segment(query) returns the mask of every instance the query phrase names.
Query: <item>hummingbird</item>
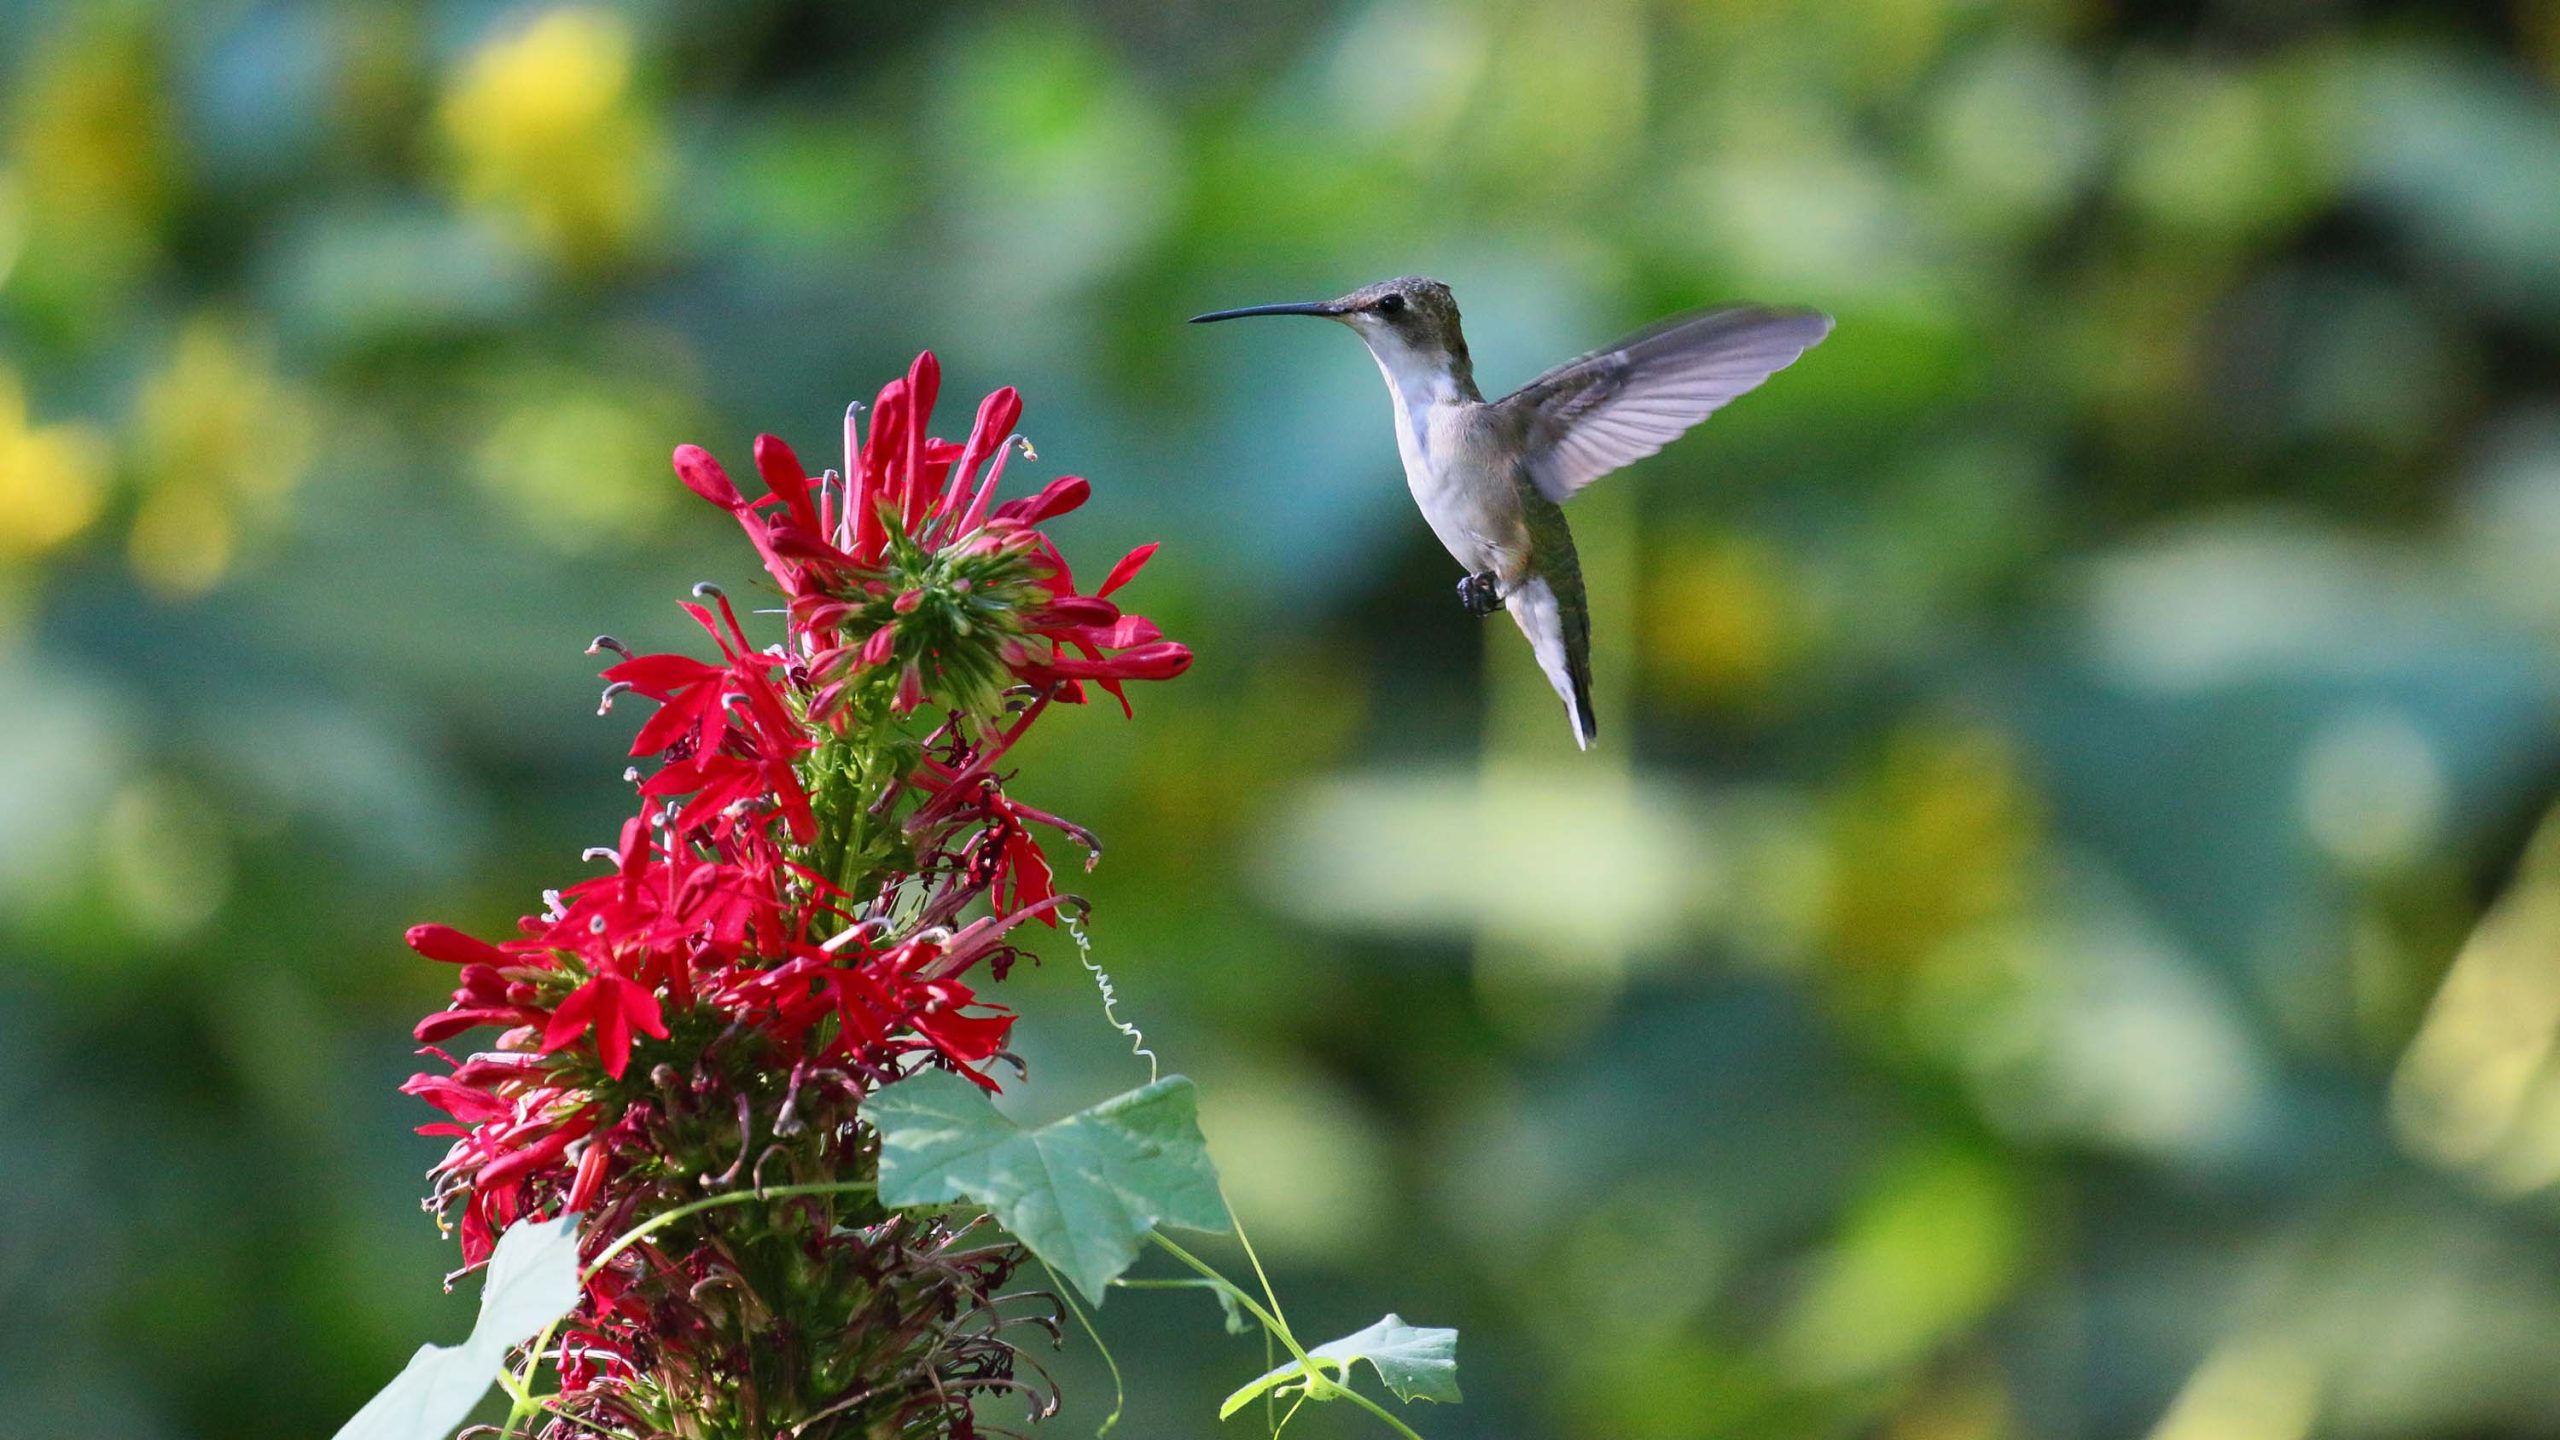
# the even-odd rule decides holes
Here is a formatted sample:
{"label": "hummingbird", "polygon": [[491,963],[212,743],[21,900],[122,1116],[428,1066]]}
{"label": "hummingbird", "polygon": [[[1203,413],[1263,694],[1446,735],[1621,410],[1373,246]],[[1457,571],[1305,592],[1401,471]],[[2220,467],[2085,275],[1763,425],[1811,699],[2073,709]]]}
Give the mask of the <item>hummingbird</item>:
{"label": "hummingbird", "polygon": [[1263,305],[1198,314],[1192,324],[1268,315],[1316,316],[1347,325],[1363,339],[1386,379],[1407,486],[1432,532],[1466,572],[1456,586],[1461,605],[1478,618],[1507,609],[1566,709],[1578,747],[1587,750],[1598,733],[1590,696],[1588,607],[1579,562],[1562,505],[1592,481],[1655,452],[1795,360],[1831,332],[1833,320],[1813,310],[1742,304],[1685,313],[1557,366],[1497,401],[1480,395],[1452,290],[1434,279],[1410,276],[1378,282],[1330,301]]}

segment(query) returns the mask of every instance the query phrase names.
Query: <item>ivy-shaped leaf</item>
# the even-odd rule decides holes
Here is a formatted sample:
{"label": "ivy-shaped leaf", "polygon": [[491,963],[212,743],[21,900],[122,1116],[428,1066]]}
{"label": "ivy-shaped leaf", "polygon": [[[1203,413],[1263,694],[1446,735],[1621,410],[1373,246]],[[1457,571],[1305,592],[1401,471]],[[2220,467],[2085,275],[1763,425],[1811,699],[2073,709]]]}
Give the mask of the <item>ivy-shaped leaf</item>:
{"label": "ivy-shaped leaf", "polygon": [[477,1319],[469,1337],[458,1346],[423,1345],[406,1367],[337,1432],[336,1440],[443,1440],[465,1421],[492,1384],[510,1349],[529,1340],[574,1308],[579,1295],[578,1215],[573,1212],[545,1222],[520,1221],[503,1233],[489,1260]]}
{"label": "ivy-shaped leaf", "polygon": [[[1394,1395],[1405,1401],[1460,1402],[1455,1355],[1458,1332],[1452,1328],[1416,1327],[1391,1313],[1365,1329],[1309,1349],[1307,1358],[1332,1372],[1323,1378],[1346,1385],[1354,1362],[1367,1360]],[[1228,1418],[1265,1392],[1309,1376],[1309,1367],[1294,1361],[1264,1375],[1236,1391],[1221,1406],[1220,1419]]]}
{"label": "ivy-shaped leaf", "polygon": [[1027,1130],[1000,1114],[978,1086],[947,1071],[927,1071],[873,1093],[860,1113],[880,1134],[879,1197],[893,1208],[973,1200],[1099,1306],[1110,1283],[1132,1265],[1145,1238],[1159,1223],[1218,1233],[1229,1229],[1228,1215],[1197,1123],[1195,1090],[1187,1077],[1170,1076],[1039,1128]]}

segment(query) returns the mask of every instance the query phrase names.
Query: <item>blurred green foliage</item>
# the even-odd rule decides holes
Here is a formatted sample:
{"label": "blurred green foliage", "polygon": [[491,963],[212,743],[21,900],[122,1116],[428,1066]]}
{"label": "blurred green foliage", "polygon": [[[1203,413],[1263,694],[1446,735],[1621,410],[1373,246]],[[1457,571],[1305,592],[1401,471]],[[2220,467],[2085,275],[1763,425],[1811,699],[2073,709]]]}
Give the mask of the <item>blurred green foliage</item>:
{"label": "blurred green foliage", "polygon": [[[824,456],[842,409],[934,346],[959,398],[1018,383],[1041,459],[1099,485],[1060,537],[1084,564],[1166,540],[1133,601],[1201,651],[1189,678],[1036,739],[1022,793],[1100,829],[1096,945],[1158,1049],[1200,1081],[1218,1160],[1310,1334],[1401,1312],[1463,1329],[1466,1406],[1425,1416],[1432,1436],[2252,1439],[2560,1433],[2560,869],[2540,824],[2560,775],[2560,7],[2547,0],[1577,0],[1035,6],[14,2],[0,4],[0,1429],[0,1435],[326,1434],[420,1342],[466,1328],[420,1190],[406,1029],[447,978],[396,943],[414,919],[499,929],[616,823],[625,717],[594,719],[588,635],[692,644],[671,602],[695,578],[747,586],[753,559],[664,469],[679,440],[740,460],[757,428]],[[1328,294],[1403,271],[1452,282],[1495,387],[1673,308],[1738,296],[1828,308],[1839,333],[1764,392],[1576,504],[1596,604],[1603,749],[1581,758],[1513,637],[1467,619],[1401,487],[1372,366],[1325,326],[1189,331],[1195,310]],[[1185,1434],[1258,1359],[1167,1297],[1122,1295],[1101,1316],[1137,1386],[1124,1435]],[[1029,1121],[1137,1083],[1068,950],[1007,986],[1028,1015]],[[1109,1382],[1074,1350],[1064,1435],[1100,1418]]]}

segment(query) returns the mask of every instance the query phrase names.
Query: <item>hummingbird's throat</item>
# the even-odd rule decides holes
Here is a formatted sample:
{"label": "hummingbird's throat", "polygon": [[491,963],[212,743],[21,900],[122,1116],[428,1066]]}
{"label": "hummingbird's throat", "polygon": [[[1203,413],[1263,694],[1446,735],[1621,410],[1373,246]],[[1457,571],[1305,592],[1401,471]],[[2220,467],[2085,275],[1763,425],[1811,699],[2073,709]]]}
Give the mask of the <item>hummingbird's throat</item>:
{"label": "hummingbird's throat", "polygon": [[1391,330],[1380,329],[1363,335],[1399,405],[1416,416],[1438,406],[1479,399],[1472,377],[1471,365],[1462,344],[1454,353],[1437,345],[1417,346]]}

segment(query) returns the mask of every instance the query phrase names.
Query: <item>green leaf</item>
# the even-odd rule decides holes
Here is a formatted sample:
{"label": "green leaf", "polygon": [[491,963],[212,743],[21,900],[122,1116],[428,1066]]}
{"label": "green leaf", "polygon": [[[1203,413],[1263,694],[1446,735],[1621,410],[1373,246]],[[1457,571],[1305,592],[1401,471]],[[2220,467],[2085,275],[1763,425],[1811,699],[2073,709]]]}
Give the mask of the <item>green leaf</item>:
{"label": "green leaf", "polygon": [[579,1294],[578,1215],[574,1212],[546,1222],[519,1221],[500,1237],[488,1264],[478,1316],[470,1336],[459,1346],[422,1345],[401,1372],[337,1432],[336,1440],[442,1440],[463,1423],[489,1389],[511,1348],[530,1340],[575,1307]]}
{"label": "green leaf", "polygon": [[879,1197],[892,1207],[940,1204],[966,1199],[982,1204],[1022,1243],[1066,1276],[1098,1307],[1110,1282],[1132,1265],[1146,1236],[1160,1223],[1220,1233],[1230,1226],[1197,1121],[1195,1089],[1187,1078],[1172,1075],[1037,1129],[1026,1130],[999,1113],[981,1088],[950,1072],[927,1071],[880,1090],[865,1100],[860,1113],[880,1133]]}
{"label": "green leaf", "polygon": [[[1367,1360],[1390,1390],[1402,1400],[1458,1403],[1461,1397],[1456,1378],[1456,1329],[1414,1326],[1391,1313],[1363,1330],[1312,1348],[1307,1354],[1318,1370],[1330,1369],[1324,1380],[1347,1384],[1354,1362]],[[1219,1418],[1226,1419],[1269,1390],[1310,1377],[1309,1366],[1294,1362],[1265,1374],[1230,1395],[1222,1405]],[[1309,1398],[1331,1398],[1317,1390]]]}

